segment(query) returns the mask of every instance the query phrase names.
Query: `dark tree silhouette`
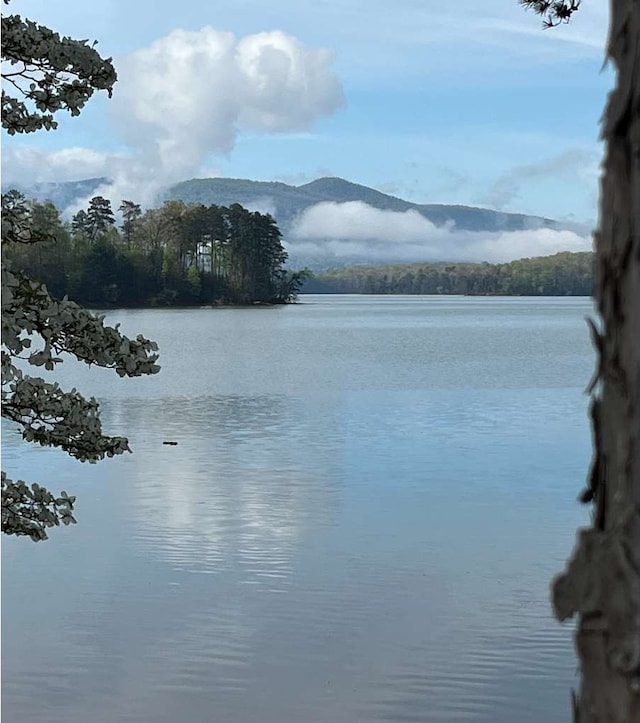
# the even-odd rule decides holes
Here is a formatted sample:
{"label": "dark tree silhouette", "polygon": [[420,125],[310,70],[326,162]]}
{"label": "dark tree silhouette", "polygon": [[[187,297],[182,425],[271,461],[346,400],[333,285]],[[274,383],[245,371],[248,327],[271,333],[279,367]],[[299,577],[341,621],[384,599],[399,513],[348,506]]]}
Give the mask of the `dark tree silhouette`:
{"label": "dark tree silhouette", "polygon": [[[601,186],[599,227],[595,237],[595,297],[599,318],[590,324],[597,355],[597,366],[591,386],[591,415],[594,451],[587,487],[581,495],[582,501],[593,505],[591,526],[579,531],[576,547],[564,573],[555,579],[552,590],[555,614],[561,621],[577,615],[576,645],[581,671],[580,689],[573,697],[574,723],[637,723],[640,719],[640,2],[636,0],[610,0],[610,29],[607,53],[616,70],[616,84],[607,101],[601,131],[606,147]],[[580,2],[523,2],[544,15],[547,26],[568,20]]]}
{"label": "dark tree silhouette", "polygon": [[110,201],[101,196],[95,196],[90,201],[86,216],[89,237],[93,240],[104,234],[114,225],[115,221]]}
{"label": "dark tree silhouette", "polygon": [[122,213],[122,231],[125,243],[128,248],[130,248],[133,235],[136,228],[136,223],[142,214],[141,207],[140,205],[128,200],[123,200],[118,210]]}
{"label": "dark tree silhouette", "polygon": [[543,17],[543,25],[546,27],[552,27],[569,21],[574,13],[578,10],[581,4],[581,0],[520,0],[520,3],[526,8],[531,9]]}

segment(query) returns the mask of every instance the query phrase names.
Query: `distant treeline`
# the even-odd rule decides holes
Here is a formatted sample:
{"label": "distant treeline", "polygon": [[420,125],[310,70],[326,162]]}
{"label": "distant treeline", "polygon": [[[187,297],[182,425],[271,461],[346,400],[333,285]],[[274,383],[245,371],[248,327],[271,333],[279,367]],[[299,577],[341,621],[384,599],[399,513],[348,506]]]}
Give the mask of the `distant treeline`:
{"label": "distant treeline", "polygon": [[593,284],[593,254],[589,252],[562,252],[551,256],[535,258],[528,258],[501,264],[477,263],[420,263],[374,266],[354,266],[326,271],[306,280],[303,291],[307,293],[409,294],[504,295],[543,296],[588,296],[592,294]]}
{"label": "distant treeline", "polygon": [[[186,204],[180,201],[169,201],[160,208],[142,211],[139,205],[125,199],[119,208],[123,222],[118,229],[110,201],[97,195],[68,222],[63,222],[53,203],[29,202],[24,210],[35,237],[46,239],[30,244],[6,245],[2,254],[16,269],[46,284],[52,294],[59,297],[66,295],[79,303],[92,306],[121,306],[284,303],[293,300],[308,272],[291,273],[284,268],[287,257],[276,222],[271,216],[250,211],[237,204],[227,207]],[[3,195],[3,205],[25,202],[17,191]]]}

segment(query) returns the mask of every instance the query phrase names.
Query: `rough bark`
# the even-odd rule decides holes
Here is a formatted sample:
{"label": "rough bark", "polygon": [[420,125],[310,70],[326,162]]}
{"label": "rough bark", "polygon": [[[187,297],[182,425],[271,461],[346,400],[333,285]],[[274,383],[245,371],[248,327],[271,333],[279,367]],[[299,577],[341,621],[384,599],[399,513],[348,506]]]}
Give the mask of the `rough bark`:
{"label": "rough bark", "polygon": [[595,299],[600,319],[592,328],[598,359],[592,392],[591,411],[594,453],[588,487],[581,499],[593,504],[592,525],[578,532],[577,544],[565,572],[553,581],[552,594],[555,613],[560,621],[577,614],[576,646],[581,672],[580,690],[573,694],[573,714],[575,723],[640,723],[640,0],[611,0],[611,20],[608,54],[617,71],[616,85],[608,99],[602,130],[606,148],[601,187],[599,230],[596,235],[596,284]]}

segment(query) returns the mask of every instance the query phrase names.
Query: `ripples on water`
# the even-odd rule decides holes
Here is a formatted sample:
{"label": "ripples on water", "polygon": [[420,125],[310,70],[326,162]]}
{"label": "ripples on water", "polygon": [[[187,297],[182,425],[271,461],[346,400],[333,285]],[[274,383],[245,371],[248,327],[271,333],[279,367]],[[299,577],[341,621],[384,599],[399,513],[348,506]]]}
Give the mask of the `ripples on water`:
{"label": "ripples on water", "polygon": [[63,382],[91,390],[102,398],[105,425],[114,433],[128,433],[135,454],[85,467],[54,451],[23,446],[8,428],[3,437],[3,467],[78,495],[78,526],[54,531],[46,544],[6,539],[3,548],[3,711],[7,721],[230,721],[245,722],[470,721],[499,722],[568,720],[568,688],[576,682],[569,630],[551,621],[547,597],[549,578],[560,568],[583,516],[574,501],[588,464],[589,444],[583,388],[593,365],[584,323],[587,301],[316,297],[286,309],[120,312],[125,327],[160,340],[164,370],[158,378],[124,382],[83,370],[64,371]]}

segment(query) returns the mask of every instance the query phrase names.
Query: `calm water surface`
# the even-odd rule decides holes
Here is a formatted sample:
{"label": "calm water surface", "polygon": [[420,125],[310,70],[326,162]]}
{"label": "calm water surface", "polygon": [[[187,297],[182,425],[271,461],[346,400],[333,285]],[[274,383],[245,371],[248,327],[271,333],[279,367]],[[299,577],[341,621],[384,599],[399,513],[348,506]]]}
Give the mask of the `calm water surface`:
{"label": "calm water surface", "polygon": [[590,442],[584,393],[593,365],[584,316],[591,311],[588,299],[332,296],[303,296],[299,305],[281,308],[121,311],[108,314],[129,333],[143,333],[161,343],[163,372],[152,378],[121,380],[114,374],[66,363],[60,379],[100,398],[107,430],[128,435],[135,454],[94,465],[80,465],[59,452],[23,445],[9,426],[3,429],[3,466],[9,473],[78,495],[76,527],[54,530],[46,544],[11,538],[3,540],[2,600],[3,712],[7,723],[217,722],[260,723],[407,721],[543,722],[569,720],[569,688],[576,680],[570,628],[554,624],[549,613],[548,581],[561,567],[586,512],[575,502],[589,462]]}

